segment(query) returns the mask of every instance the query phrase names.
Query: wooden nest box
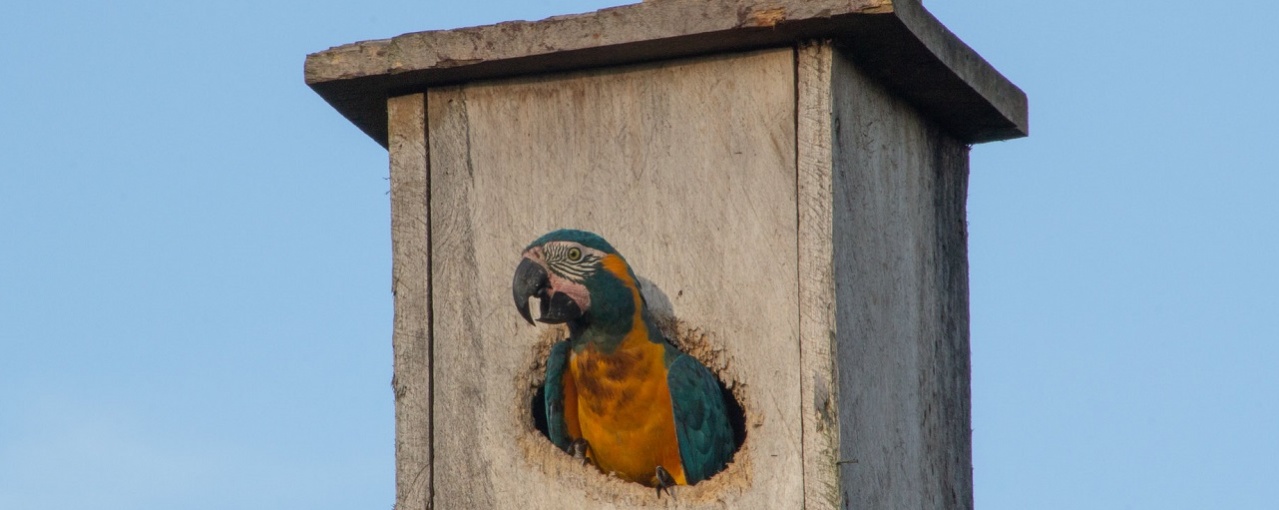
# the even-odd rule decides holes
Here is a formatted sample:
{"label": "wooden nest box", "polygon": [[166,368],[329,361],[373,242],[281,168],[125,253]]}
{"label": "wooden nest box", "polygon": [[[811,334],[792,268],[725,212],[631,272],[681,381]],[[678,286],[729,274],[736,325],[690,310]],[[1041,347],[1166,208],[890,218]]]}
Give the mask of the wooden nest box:
{"label": "wooden nest box", "polygon": [[[657,0],[580,15],[408,35],[342,46],[307,56],[306,83],[390,153],[393,255],[397,508],[638,508],[972,508],[968,299],[965,211],[969,144],[1027,135],[1026,96],[912,0]],[[558,330],[527,326],[511,304],[511,275],[527,243],[555,228],[589,229],[608,239],[631,263],[676,343],[713,369],[741,407],[737,425],[746,436],[728,469],[660,500],[651,489],[602,474],[554,448],[537,429],[531,402],[541,382],[543,358]]]}

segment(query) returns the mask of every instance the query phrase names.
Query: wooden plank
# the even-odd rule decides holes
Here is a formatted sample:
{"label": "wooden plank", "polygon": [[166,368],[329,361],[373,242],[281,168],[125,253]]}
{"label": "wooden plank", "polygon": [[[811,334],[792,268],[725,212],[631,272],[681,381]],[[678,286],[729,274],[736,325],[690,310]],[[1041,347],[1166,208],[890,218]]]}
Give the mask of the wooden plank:
{"label": "wooden plank", "polygon": [[924,429],[925,450],[939,454],[933,463],[935,506],[947,508],[973,508],[971,386],[971,369],[966,201],[968,195],[969,151],[967,146],[943,136],[938,143],[932,168],[934,183],[932,196],[935,217],[933,274],[938,310],[938,333],[922,361],[922,366],[934,376],[922,379],[921,396],[935,406],[925,412]]}
{"label": "wooden plank", "polygon": [[744,396],[748,437],[733,464],[713,479],[679,491],[679,508],[798,508],[803,504],[797,287],[794,51],[782,49],[536,78],[479,83],[431,90],[428,95],[432,194],[432,283],[435,300],[435,503],[453,508],[622,508],[658,504],[651,489],[604,476],[558,452],[532,428],[527,406],[538,377],[536,356],[550,338],[521,320],[510,302],[510,279],[523,246],[542,233],[561,227],[584,228],[604,235],[624,254],[646,284],[646,294],[659,308],[674,312],[686,330],[697,329],[697,352]]}
{"label": "wooden plank", "polygon": [[392,384],[395,399],[396,427],[395,444],[396,458],[396,509],[426,509],[430,500],[432,483],[431,458],[431,345],[429,329],[431,314],[429,233],[427,229],[429,186],[426,149],[425,96],[419,93],[390,99],[387,103],[390,139],[390,172],[392,223],[391,227],[393,260],[392,289],[395,299],[393,339],[394,373]]}
{"label": "wooden plank", "polygon": [[554,17],[538,22],[519,21],[479,27],[405,34],[394,38],[348,44],[307,56],[304,70],[306,82],[340,112],[381,144],[386,145],[384,97],[444,84],[617,65],[724,52],[791,46],[807,39],[834,38],[863,60],[868,71],[939,121],[957,137],[972,143],[1027,135],[1026,96],[922,8],[916,0],[667,0],[622,6],[580,15]]}
{"label": "wooden plank", "polygon": [[833,51],[830,44],[808,43],[797,50],[797,122],[799,245],[798,249],[800,320],[805,509],[811,510],[840,508],[841,496],[839,473],[839,398],[835,360],[835,279],[832,212],[833,193],[832,70]]}
{"label": "wooden plank", "polygon": [[510,405],[499,397],[490,397],[485,384],[493,370],[486,363],[489,351],[508,347],[502,342],[483,342],[475,283],[479,275],[475,258],[476,236],[469,212],[472,194],[469,129],[464,92],[457,88],[444,88],[428,93],[428,132],[431,182],[430,217],[432,260],[431,269],[435,319],[432,324],[434,380],[440,382],[433,387],[433,452],[435,479],[433,503],[440,508],[497,508],[494,491],[458,483],[458,479],[485,480],[497,459],[484,454],[483,444],[504,437],[495,433],[493,424],[483,419],[488,416],[475,413],[499,404]]}
{"label": "wooden plank", "polygon": [[837,380],[840,458],[851,462],[839,465],[843,503],[852,508],[972,508],[971,447],[968,382],[967,284],[964,218],[968,148],[865,74],[837,51],[832,65],[834,146],[833,205]]}

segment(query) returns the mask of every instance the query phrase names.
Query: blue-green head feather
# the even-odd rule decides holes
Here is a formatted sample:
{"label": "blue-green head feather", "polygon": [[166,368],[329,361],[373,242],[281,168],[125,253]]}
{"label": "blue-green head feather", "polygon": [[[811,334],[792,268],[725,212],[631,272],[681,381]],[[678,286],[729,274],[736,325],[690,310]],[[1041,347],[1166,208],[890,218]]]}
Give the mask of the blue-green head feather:
{"label": "blue-green head feather", "polygon": [[[639,283],[629,265],[611,244],[595,233],[572,229],[562,229],[545,234],[528,245],[524,251],[524,259],[517,270],[513,290],[516,304],[527,321],[532,322],[527,303],[529,297],[538,297],[542,305],[541,322],[566,324],[576,345],[592,343],[608,351],[632,329],[637,309],[645,323],[651,322],[642,294],[636,299]],[[625,267],[625,274],[614,274],[619,268],[614,264],[611,270],[604,267],[608,259],[620,260]],[[649,328],[656,335],[657,328]]]}
{"label": "blue-green head feather", "polygon": [[605,240],[597,234],[587,231],[572,229],[561,229],[553,231],[542,236],[528,245],[525,250],[551,242],[556,241],[574,242],[606,253],[614,254],[618,254],[616,250]]}

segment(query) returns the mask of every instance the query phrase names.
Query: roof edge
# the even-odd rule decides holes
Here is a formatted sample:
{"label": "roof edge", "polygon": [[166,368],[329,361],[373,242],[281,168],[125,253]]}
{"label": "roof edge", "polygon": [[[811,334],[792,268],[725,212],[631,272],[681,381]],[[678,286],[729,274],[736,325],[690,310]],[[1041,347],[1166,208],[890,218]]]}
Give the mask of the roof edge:
{"label": "roof edge", "polygon": [[391,38],[343,45],[307,56],[304,72],[307,84],[356,126],[385,147],[387,143],[385,99],[441,85],[603,67],[798,44],[812,39],[831,39],[845,49],[857,65],[965,142],[974,143],[1027,136],[1027,97],[914,0],[720,0],[650,0],[643,3],[610,8],[589,13],[450,30],[411,33]]}

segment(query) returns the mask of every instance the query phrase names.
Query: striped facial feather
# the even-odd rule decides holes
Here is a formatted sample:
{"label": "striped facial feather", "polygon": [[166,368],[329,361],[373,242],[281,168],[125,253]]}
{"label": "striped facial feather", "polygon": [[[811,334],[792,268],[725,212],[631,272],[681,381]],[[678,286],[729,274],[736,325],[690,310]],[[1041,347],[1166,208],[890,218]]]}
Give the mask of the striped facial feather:
{"label": "striped facial feather", "polygon": [[581,283],[598,269],[598,263],[606,254],[600,251],[572,242],[551,242],[543,246],[543,257],[548,268],[562,277],[577,283]]}

